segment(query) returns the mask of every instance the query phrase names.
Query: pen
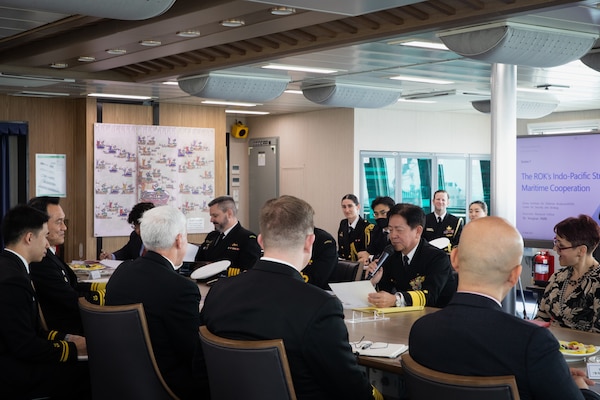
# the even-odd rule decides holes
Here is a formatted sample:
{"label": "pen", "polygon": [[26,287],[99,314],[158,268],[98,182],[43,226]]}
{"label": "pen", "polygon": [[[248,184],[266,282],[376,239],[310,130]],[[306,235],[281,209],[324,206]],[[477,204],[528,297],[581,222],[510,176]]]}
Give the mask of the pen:
{"label": "pen", "polygon": [[372,343],[368,343],[364,344],[361,348],[362,350],[369,349],[367,348],[371,347]]}

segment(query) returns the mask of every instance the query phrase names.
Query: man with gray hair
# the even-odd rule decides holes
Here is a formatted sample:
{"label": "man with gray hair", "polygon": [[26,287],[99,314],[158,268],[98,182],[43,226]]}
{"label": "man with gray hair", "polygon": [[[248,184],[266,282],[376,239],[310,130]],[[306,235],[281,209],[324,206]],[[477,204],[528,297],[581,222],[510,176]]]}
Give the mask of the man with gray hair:
{"label": "man with gray hair", "polygon": [[175,268],[182,264],[187,245],[186,219],[182,212],[171,206],[160,206],[144,212],[140,226],[142,240],[147,252],[137,259],[123,262],[112,275],[106,287],[106,305],[143,304],[153,347],[158,366],[166,382],[176,395],[182,399],[208,398],[207,377],[201,352],[198,331],[200,323],[199,309],[200,297],[199,289],[195,283],[177,273]]}
{"label": "man with gray hair", "polygon": [[314,210],[307,202],[292,196],[282,196],[266,202],[260,213],[260,231],[258,241],[264,249],[264,255],[252,269],[235,277],[219,281],[211,288],[202,311],[202,321],[212,333],[232,339],[258,340],[282,338],[284,343],[296,394],[298,399],[373,399],[373,391],[363,370],[359,367],[350,347],[342,306],[339,300],[318,287],[305,283],[300,272],[307,264],[311,256],[313,243],[315,239],[313,221]]}

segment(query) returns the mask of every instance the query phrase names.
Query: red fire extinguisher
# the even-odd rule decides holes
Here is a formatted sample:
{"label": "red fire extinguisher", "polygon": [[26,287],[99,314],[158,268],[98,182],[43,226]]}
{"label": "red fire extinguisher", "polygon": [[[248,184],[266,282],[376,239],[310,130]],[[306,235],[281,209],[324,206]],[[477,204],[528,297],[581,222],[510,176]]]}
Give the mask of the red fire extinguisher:
{"label": "red fire extinguisher", "polygon": [[533,272],[534,282],[538,285],[546,284],[550,277],[554,272],[554,256],[547,251],[543,250],[537,252],[533,257]]}

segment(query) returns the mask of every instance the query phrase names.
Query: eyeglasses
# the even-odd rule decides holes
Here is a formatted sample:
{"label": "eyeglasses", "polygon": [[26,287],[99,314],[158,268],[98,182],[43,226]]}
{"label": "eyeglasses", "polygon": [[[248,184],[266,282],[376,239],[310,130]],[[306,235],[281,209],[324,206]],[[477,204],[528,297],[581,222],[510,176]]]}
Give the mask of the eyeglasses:
{"label": "eyeglasses", "polygon": [[362,350],[371,349],[375,350],[378,349],[384,349],[388,347],[388,343],[374,343],[370,341],[366,341],[364,336],[358,341],[354,342],[350,342],[350,343],[354,350]]}
{"label": "eyeglasses", "polygon": [[554,239],[553,242],[553,246],[560,252],[564,250],[571,249],[577,247],[578,247],[578,245],[561,247],[556,239]]}

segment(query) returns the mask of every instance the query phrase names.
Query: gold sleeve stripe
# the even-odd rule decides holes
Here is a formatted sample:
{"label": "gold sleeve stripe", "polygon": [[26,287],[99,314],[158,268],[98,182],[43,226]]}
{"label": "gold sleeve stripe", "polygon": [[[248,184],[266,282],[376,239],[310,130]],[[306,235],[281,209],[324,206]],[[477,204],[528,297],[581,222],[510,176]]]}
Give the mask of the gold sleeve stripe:
{"label": "gold sleeve stripe", "polygon": [[426,304],[426,298],[425,296],[427,292],[426,291],[422,291],[418,290],[420,291],[409,291],[408,293],[410,296],[412,300],[412,306],[425,306]]}
{"label": "gold sleeve stripe", "polygon": [[65,362],[68,360],[69,356],[69,346],[68,342],[61,340],[60,343],[62,347],[62,352],[61,357],[59,361],[61,362]]}
{"label": "gold sleeve stripe", "polygon": [[227,276],[230,277],[238,275],[241,273],[241,269],[239,268],[230,267],[227,272]]}
{"label": "gold sleeve stripe", "polygon": [[91,292],[88,300],[92,303],[95,304],[100,305],[104,305],[105,303],[105,288],[101,290],[93,291]]}
{"label": "gold sleeve stripe", "polygon": [[52,331],[48,332],[48,339],[50,340],[54,340],[56,337],[58,333],[58,332],[54,330],[50,330]]}
{"label": "gold sleeve stripe", "polygon": [[91,283],[90,289],[91,291],[95,291],[104,290],[106,287],[106,282],[93,282],[95,283]]}
{"label": "gold sleeve stripe", "polygon": [[384,398],[382,394],[380,393],[376,387],[372,386],[372,395],[374,400],[384,400]]}

